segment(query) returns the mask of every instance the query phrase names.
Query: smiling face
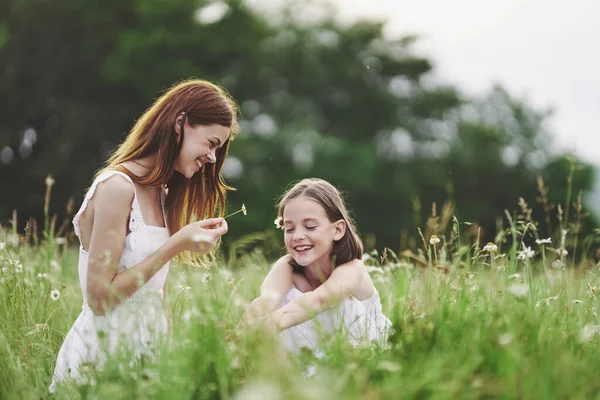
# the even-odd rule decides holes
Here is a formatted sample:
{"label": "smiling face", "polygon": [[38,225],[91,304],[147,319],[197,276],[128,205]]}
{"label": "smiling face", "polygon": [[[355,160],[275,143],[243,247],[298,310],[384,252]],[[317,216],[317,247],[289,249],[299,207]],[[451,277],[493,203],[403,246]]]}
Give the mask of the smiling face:
{"label": "smiling face", "polygon": [[[190,125],[186,117],[184,125],[184,131],[182,147],[175,164],[175,170],[184,176],[189,179],[196,173],[200,171],[205,164],[217,162],[216,152],[229,138],[231,129],[217,124],[207,125]],[[176,133],[181,136],[180,125],[183,120],[183,115],[177,120]]]}
{"label": "smiling face", "polygon": [[344,220],[332,222],[328,219],[324,209],[319,203],[309,197],[301,196],[290,201],[283,211],[283,220],[285,235],[285,242],[288,253],[299,265],[306,267],[320,266],[324,271],[331,263],[331,253],[335,241],[340,240],[344,235],[346,226]]}

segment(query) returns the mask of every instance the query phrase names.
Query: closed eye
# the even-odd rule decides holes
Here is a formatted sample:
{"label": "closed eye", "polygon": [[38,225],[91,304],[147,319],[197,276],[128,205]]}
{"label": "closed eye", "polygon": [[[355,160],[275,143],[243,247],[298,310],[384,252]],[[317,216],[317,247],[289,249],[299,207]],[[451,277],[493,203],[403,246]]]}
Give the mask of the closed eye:
{"label": "closed eye", "polygon": [[316,226],[306,226],[307,231],[308,230],[312,230],[316,229]]}

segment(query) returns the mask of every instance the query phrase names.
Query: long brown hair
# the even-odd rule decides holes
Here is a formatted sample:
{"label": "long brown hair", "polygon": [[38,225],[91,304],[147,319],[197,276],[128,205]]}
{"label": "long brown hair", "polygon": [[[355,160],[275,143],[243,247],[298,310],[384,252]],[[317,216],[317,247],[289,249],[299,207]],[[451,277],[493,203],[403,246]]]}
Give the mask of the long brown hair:
{"label": "long brown hair", "polygon": [[[344,220],[346,224],[346,230],[344,235],[340,240],[335,241],[331,254],[331,259],[335,267],[356,259],[362,259],[363,253],[363,245],[361,240],[356,231],[355,224],[350,216],[344,201],[338,189],[325,180],[314,178],[306,178],[297,183],[283,195],[278,206],[278,216],[283,217],[283,212],[286,206],[293,200],[302,196],[307,197],[315,201],[322,206],[330,222],[335,222],[340,220]],[[291,259],[290,264],[295,272],[299,273],[304,270],[295,260]]]}
{"label": "long brown hair", "polygon": [[[192,79],[176,84],[159,97],[139,118],[125,139],[108,159],[104,168],[98,172],[96,176],[109,169],[121,170],[131,177],[133,181],[141,185],[166,185],[168,189],[166,200],[166,217],[169,231],[173,234],[192,221],[223,215],[227,190],[233,190],[224,182],[221,172],[229,145],[239,130],[237,120],[238,106],[229,94],[221,88],[207,81]],[[202,172],[188,179],[179,173],[175,173],[175,162],[182,147],[184,135],[184,125],[186,118],[190,125],[208,125],[217,124],[231,129],[230,137],[216,152],[216,163],[204,165]],[[142,158],[156,154],[156,163],[146,176],[137,176],[120,165],[125,162]],[[181,138],[176,133],[175,126],[177,119],[183,112],[185,116],[180,125]]]}

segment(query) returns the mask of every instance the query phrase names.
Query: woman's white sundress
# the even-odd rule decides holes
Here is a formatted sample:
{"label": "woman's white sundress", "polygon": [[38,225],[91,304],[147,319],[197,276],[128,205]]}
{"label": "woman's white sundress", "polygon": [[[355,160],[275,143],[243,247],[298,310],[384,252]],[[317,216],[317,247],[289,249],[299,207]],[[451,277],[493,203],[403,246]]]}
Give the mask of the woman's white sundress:
{"label": "woman's white sundress", "polygon": [[[78,270],[80,286],[83,298],[82,311],[67,334],[58,354],[52,383],[48,389],[53,393],[56,389],[56,383],[66,379],[85,380],[80,371],[82,364],[91,363],[100,368],[108,355],[118,349],[127,349],[136,357],[143,355],[153,356],[152,350],[167,335],[167,321],[162,309],[163,291],[169,269],[169,263],[165,264],[152,278],[131,297],[121,303],[111,312],[102,316],[95,315],[88,306],[86,293],[88,262],[88,254],[80,243]],[[134,194],[129,221],[129,233],[125,239],[124,246],[118,267],[118,274],[138,264],[153,253],[167,241],[169,237],[165,218],[165,228],[145,225],[134,186]],[[79,218],[93,196],[98,184],[115,175],[121,175],[133,185],[131,178],[121,171],[106,171],[96,178],[85,197],[82,206],[73,219],[74,230],[81,243]],[[163,188],[161,195],[163,216],[165,215],[164,204],[165,193]]]}
{"label": "woman's white sundress", "polygon": [[[287,329],[280,333],[280,337],[287,349],[294,353],[299,353],[304,347],[310,350],[320,359],[324,354],[319,344],[319,338],[323,338],[325,334],[334,334],[338,332],[344,332],[350,344],[355,345],[363,341],[373,342],[382,345],[387,341],[388,336],[392,330],[392,323],[383,313],[379,294],[376,289],[374,294],[369,298],[361,301],[353,297],[347,298],[334,308],[320,313],[312,319],[293,327]],[[304,293],[292,286],[282,303],[282,307]]]}

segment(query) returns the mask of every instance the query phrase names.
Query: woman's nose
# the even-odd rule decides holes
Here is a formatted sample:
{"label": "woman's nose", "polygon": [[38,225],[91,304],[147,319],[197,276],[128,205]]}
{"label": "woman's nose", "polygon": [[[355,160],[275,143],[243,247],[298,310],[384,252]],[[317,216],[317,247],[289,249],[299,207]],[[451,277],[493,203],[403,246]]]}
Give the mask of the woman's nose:
{"label": "woman's nose", "polygon": [[207,154],[207,158],[208,162],[213,163],[217,162],[216,161],[216,156],[214,150]]}

